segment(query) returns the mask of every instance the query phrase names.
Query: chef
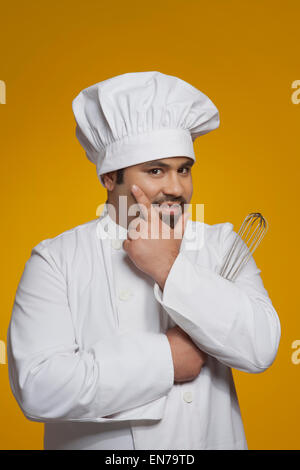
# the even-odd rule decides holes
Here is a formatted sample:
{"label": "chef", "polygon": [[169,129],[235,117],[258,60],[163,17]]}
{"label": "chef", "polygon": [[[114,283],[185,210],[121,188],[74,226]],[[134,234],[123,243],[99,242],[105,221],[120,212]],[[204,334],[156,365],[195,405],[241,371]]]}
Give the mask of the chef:
{"label": "chef", "polygon": [[[24,415],[30,420],[44,423],[44,449],[187,449],[248,449],[231,368],[257,374],[269,368],[276,357],[280,338],[280,322],[252,257],[234,283],[220,276],[220,267],[236,235],[230,222],[212,225],[190,220],[186,210],[193,192],[191,168],[195,160],[193,140],[219,127],[219,113],[212,101],[196,88],[179,78],[154,71],[122,74],[84,89],[72,102],[76,125],[76,135],[90,161],[95,164],[99,180],[107,191],[107,199],[99,217],[41,242],[33,248],[18,285],[7,335],[9,378],[12,392]],[[155,225],[159,230],[159,237],[148,236]],[[167,226],[170,236],[163,238],[160,231]]]}

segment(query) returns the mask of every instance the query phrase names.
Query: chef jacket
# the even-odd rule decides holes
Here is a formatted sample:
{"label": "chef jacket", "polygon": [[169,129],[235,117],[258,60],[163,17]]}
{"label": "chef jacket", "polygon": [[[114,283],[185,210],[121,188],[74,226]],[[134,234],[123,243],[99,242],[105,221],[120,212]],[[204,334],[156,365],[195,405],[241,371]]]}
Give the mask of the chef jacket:
{"label": "chef jacket", "polygon": [[[25,416],[31,420],[45,423],[44,448],[49,449],[248,449],[231,368],[253,373],[264,372],[273,362],[277,353],[281,333],[279,319],[261,279],[260,272],[252,256],[234,283],[221,277],[219,271],[235,235],[232,223],[209,224],[188,220],[179,253],[169,273],[162,293],[158,284],[135,266],[121,246],[127,230],[111,220],[106,205],[100,217],[41,242],[33,248],[18,285],[7,335],[7,352],[10,384],[13,394]],[[170,345],[165,332],[177,323],[208,357],[195,380],[174,384],[174,371]]]}

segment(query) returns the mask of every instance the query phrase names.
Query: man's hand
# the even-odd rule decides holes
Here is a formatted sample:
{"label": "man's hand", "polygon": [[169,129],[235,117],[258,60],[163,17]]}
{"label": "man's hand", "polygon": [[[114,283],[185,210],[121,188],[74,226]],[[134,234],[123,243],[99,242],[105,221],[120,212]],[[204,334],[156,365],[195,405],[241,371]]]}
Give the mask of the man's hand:
{"label": "man's hand", "polygon": [[123,243],[123,248],[137,267],[155,280],[162,290],[169,272],[179,252],[186,225],[190,214],[187,211],[180,215],[174,229],[160,219],[158,210],[154,208],[149,200],[142,190],[138,186],[136,191],[132,187],[132,192],[136,199],[143,217],[136,217],[129,225],[127,239]]}
{"label": "man's hand", "polygon": [[190,381],[196,378],[199,374],[206,359],[206,354],[197,347],[185,331],[181,329],[177,324],[176,326],[167,330],[166,334],[170,344],[174,368],[174,382],[181,382]]}

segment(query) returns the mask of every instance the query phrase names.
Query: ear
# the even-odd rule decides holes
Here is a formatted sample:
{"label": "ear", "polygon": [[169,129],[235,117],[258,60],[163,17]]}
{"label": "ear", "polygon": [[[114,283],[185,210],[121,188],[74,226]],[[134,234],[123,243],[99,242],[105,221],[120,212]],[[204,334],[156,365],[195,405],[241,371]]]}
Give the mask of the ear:
{"label": "ear", "polygon": [[116,181],[116,176],[117,172],[115,171],[111,171],[113,172],[104,173],[106,174],[101,175],[103,183],[108,191],[112,191],[114,189]]}

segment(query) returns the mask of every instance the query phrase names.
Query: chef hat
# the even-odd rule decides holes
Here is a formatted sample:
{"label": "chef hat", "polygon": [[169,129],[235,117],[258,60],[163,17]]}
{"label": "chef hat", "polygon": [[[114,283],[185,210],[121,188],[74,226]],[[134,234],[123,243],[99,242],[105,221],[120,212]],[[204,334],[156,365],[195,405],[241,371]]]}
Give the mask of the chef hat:
{"label": "chef hat", "polygon": [[95,164],[98,177],[102,185],[101,174],[153,160],[170,157],[181,156],[189,157],[195,160],[193,142],[199,136],[207,133],[219,126],[219,114],[217,108],[207,96],[193,86],[179,78],[154,71],[145,72],[127,73],[110,78],[82,90],[71,103],[76,122],[76,136],[83,147],[89,160]]}

